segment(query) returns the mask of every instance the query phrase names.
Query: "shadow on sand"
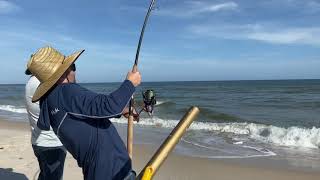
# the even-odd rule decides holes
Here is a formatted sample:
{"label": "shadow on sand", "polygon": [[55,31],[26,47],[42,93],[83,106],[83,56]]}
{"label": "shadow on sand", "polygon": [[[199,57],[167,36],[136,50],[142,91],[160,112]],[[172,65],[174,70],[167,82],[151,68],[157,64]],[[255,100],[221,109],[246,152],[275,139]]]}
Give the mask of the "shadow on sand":
{"label": "shadow on sand", "polygon": [[12,171],[14,170],[11,168],[4,168],[6,169],[0,168],[0,180],[28,180],[28,178],[23,174],[17,173]]}

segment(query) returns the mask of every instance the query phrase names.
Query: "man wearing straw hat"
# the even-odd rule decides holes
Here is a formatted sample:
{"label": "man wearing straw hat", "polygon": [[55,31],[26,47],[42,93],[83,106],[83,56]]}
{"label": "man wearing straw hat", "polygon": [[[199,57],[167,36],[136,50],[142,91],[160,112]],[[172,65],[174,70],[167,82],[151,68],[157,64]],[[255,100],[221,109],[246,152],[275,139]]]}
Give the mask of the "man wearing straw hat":
{"label": "man wearing straw hat", "polygon": [[40,84],[34,94],[32,100],[34,102],[40,101],[40,116],[37,124],[40,129],[49,130],[51,126],[62,143],[77,161],[79,165],[82,169],[85,180],[128,179],[135,179],[134,173],[132,173],[131,160],[126,150],[125,146],[113,124],[109,120],[109,118],[118,117],[125,113],[126,107],[137,86],[141,83],[141,77],[139,72],[134,73],[129,72],[125,81],[121,84],[119,88],[108,95],[95,93],[86,89],[75,83],[76,80],[75,75],[76,68],[74,63],[84,51],[84,49],[69,56],[64,56],[52,47],[45,47],[38,50],[31,58],[28,64],[28,70],[40,80]]}

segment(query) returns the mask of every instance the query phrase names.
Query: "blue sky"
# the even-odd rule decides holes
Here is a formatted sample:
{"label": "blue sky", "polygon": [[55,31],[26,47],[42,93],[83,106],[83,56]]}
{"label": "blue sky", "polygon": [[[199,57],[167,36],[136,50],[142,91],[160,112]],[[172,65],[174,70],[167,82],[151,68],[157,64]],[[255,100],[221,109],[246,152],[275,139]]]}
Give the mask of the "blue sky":
{"label": "blue sky", "polygon": [[[259,1],[237,0],[157,0],[157,7],[150,18],[142,46],[139,67],[144,81],[218,80],[269,79],[320,79],[320,0],[263,0]],[[51,45],[67,55],[81,49],[87,50],[76,63],[78,67],[78,81],[83,82],[117,82],[123,80],[127,71],[131,69],[134,60],[137,43],[145,14],[150,2],[146,0],[133,1],[125,0],[49,0],[34,0],[30,1],[20,0],[0,0],[0,83],[24,83],[27,78],[23,73],[29,56],[39,48],[47,45]]]}

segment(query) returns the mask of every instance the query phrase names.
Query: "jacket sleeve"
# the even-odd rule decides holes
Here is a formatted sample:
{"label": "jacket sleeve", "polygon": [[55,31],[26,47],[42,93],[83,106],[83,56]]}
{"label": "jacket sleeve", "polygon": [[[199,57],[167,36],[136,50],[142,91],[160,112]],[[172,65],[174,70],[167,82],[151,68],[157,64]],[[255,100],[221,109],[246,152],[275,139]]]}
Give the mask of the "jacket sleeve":
{"label": "jacket sleeve", "polygon": [[[95,118],[106,118],[117,117],[121,114],[123,110],[128,104],[135,90],[135,88],[129,80],[125,80],[118,89],[114,91],[108,95],[102,94],[98,94],[81,87],[77,85],[78,87],[76,91],[72,90],[73,88],[69,89],[65,97],[69,97],[70,101],[66,101],[69,98],[65,98],[66,105],[67,104],[69,105],[63,107],[66,107],[69,114]],[[71,102],[71,104],[68,103]]]}
{"label": "jacket sleeve", "polygon": [[40,100],[40,109],[41,109],[40,111],[39,118],[37,122],[37,125],[39,129],[49,131],[50,129],[50,120],[48,106],[47,102],[47,98],[42,99],[44,100]]}

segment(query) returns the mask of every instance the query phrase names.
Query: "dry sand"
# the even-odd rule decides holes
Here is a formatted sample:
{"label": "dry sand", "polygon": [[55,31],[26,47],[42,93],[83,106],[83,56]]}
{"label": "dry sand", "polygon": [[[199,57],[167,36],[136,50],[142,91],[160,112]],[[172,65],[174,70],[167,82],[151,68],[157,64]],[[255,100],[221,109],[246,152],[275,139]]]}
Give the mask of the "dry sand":
{"label": "dry sand", "polygon": [[[214,160],[188,157],[175,154],[171,154],[157,173],[154,179],[163,180],[214,179],[225,180],[278,180],[316,180],[320,179],[320,172],[307,172],[303,170],[291,170],[284,168],[279,168],[275,166],[254,165],[242,164],[240,160],[235,163],[222,160]],[[38,167],[38,163],[33,153],[30,141],[30,131],[27,123],[17,123],[2,121],[1,119],[0,124],[0,180],[16,180],[37,179]],[[143,145],[134,145],[134,151],[133,166],[138,173],[144,166],[157,148],[151,146]],[[66,160],[64,175],[64,180],[77,180],[83,179],[81,170],[77,165],[75,161],[69,153]],[[260,164],[258,160],[256,164]]]}

